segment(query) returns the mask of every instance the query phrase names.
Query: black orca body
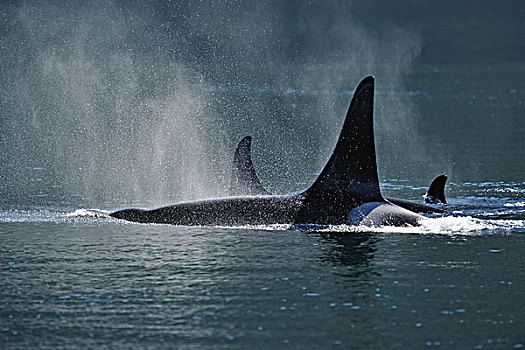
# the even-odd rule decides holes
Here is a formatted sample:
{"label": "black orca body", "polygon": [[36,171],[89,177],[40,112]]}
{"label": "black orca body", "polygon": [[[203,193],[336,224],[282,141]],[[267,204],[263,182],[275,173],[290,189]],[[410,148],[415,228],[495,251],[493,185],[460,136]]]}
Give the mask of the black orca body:
{"label": "black orca body", "polygon": [[[385,197],[388,201],[404,208],[418,213],[433,214],[444,214],[448,212],[445,209],[439,208],[408,200],[402,199],[397,198]],[[441,204],[439,203],[433,203],[436,204]]]}
{"label": "black orca body", "polygon": [[448,204],[445,197],[444,190],[445,184],[447,180],[447,175],[440,175],[434,179],[424,197],[426,203],[439,204]]}
{"label": "black orca body", "polygon": [[[230,196],[268,195],[272,194],[263,187],[256,173],[251,157],[251,136],[245,136],[239,143],[236,149],[234,156],[231,175],[231,182],[229,192]],[[423,204],[412,201],[397,198],[385,197],[387,201],[406,209],[417,213],[438,214],[446,213],[446,210]],[[427,203],[440,204],[445,204],[444,191],[444,187],[447,179],[447,175],[440,175],[433,181],[424,197]]]}
{"label": "black orca body", "polygon": [[377,171],[373,125],[374,78],[370,76],[362,80],[354,94],[340,135],[334,151],[324,169],[311,187],[302,193],[286,196],[260,196],[232,197],[182,203],[152,210],[126,209],[109,214],[116,218],[135,222],[185,225],[228,226],[282,224],[312,224],[335,225],[342,224],[376,226],[416,226],[424,217],[389,202],[384,199],[380,191]]}
{"label": "black orca body", "polygon": [[230,181],[229,195],[232,196],[267,195],[273,194],[266,190],[260,182],[255,170],[252,160],[251,153],[251,136],[245,136],[239,143],[234,154],[234,156]]}

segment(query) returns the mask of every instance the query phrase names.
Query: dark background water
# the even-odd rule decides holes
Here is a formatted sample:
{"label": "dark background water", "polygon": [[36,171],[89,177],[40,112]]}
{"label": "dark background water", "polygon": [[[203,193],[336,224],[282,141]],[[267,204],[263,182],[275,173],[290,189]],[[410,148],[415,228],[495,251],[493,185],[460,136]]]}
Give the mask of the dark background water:
{"label": "dark background water", "polygon": [[[450,1],[430,2],[408,1],[327,2],[285,1],[254,2],[134,1],[3,1],[0,16],[0,348],[160,348],[333,348],[524,348],[523,238],[525,217],[524,151],[525,5],[522,1]],[[133,206],[150,208],[183,200],[226,194],[233,150],[242,136],[253,135],[253,160],[264,186],[276,193],[293,193],[311,184],[331,153],[354,88],[364,75],[376,76],[375,129],[381,186],[384,194],[418,201],[435,175],[448,173],[447,196],[457,218],[432,219],[417,229],[362,230],[345,227],[300,231],[286,227],[198,228],[125,224],[108,218],[103,211]]]}

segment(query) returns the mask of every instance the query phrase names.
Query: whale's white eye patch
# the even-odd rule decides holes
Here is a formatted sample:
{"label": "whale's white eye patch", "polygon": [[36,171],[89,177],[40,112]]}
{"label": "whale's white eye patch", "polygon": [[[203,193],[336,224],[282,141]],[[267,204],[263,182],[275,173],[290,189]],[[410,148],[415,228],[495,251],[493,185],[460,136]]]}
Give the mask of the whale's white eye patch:
{"label": "whale's white eye patch", "polygon": [[396,226],[417,225],[422,216],[390,203],[378,202],[368,202],[350,210],[347,216],[350,225],[358,226],[359,225],[372,227],[387,226]]}
{"label": "whale's white eye patch", "polygon": [[361,205],[350,210],[347,216],[350,225],[353,225],[357,226],[363,223],[363,222],[373,210],[382,205],[385,205],[385,203],[377,202],[370,202]]}

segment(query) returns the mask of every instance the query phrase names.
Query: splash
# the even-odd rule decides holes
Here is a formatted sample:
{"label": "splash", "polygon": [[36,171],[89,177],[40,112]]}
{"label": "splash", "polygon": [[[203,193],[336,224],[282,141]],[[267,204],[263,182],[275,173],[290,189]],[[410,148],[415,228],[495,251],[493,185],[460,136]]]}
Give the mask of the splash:
{"label": "splash", "polygon": [[[217,195],[221,190],[217,159],[227,158],[222,149],[223,134],[211,96],[205,93],[203,74],[190,65],[192,54],[184,57],[174,54],[173,42],[183,42],[179,34],[166,35],[166,29],[156,15],[155,3],[141,2],[125,5],[110,1],[95,1],[88,4],[80,1],[73,1],[66,4],[40,3],[26,3],[9,6],[11,30],[1,39],[7,68],[0,73],[2,80],[6,82],[4,99],[10,102],[2,106],[2,118],[8,118],[1,143],[2,148],[11,150],[1,160],[8,170],[7,182],[20,184],[18,170],[27,167],[46,167],[46,178],[42,179],[49,186],[59,186],[57,193],[84,195],[92,204],[110,201],[115,198],[122,200],[140,198],[158,203],[170,202],[169,197],[175,195],[184,200]],[[12,190],[22,198],[35,187],[28,180],[28,186],[21,185]]]}
{"label": "splash", "polygon": [[64,214],[67,217],[73,217],[71,218],[78,217],[108,217],[111,212],[111,211],[104,210],[98,209],[78,209],[73,212]]}
{"label": "splash", "polygon": [[[409,31],[392,27],[370,30],[352,15],[354,3],[341,1],[337,6],[320,3],[298,3],[293,6],[277,1],[259,3],[217,2],[124,2],[96,0],[90,3],[74,0],[63,4],[35,2],[6,5],[9,30],[0,39],[5,67],[0,76],[5,85],[1,114],[6,120],[0,147],[11,150],[0,159],[8,182],[18,183],[25,166],[46,168],[46,183],[67,195],[74,193],[90,198],[89,206],[139,199],[161,205],[176,201],[218,196],[225,193],[232,149],[242,136],[253,134],[261,148],[261,178],[271,178],[269,187],[279,187],[279,193],[289,193],[293,183],[310,181],[311,174],[322,166],[333,145],[353,87],[364,75],[375,74],[381,83],[381,94],[403,90],[402,76],[409,71],[421,48],[421,38]],[[411,107],[399,93],[388,93],[378,104],[378,121],[393,139],[407,139],[404,118],[411,118]],[[30,193],[34,184],[28,181],[10,190],[18,203]],[[305,172],[297,172],[296,164],[307,164]],[[383,110],[388,110],[388,123],[383,122]]]}
{"label": "splash", "polygon": [[102,223],[106,222],[109,217],[109,211],[97,209],[78,209],[73,212],[61,211],[49,208],[51,209],[26,209],[0,210],[0,223],[38,223],[69,224]]}
{"label": "splash", "polygon": [[517,202],[513,203],[505,203],[504,206],[507,207],[525,207],[525,202]]}
{"label": "splash", "polygon": [[[229,226],[220,226],[204,227],[212,232],[216,228],[238,230],[236,229],[251,230],[274,231],[321,232],[343,234],[410,234],[433,235],[462,236],[475,236],[493,234],[525,233],[525,220],[493,219],[487,220],[466,216],[446,216],[448,217],[425,218],[421,221],[421,225],[416,227],[396,227],[392,226],[378,227],[340,225],[294,224],[249,225]],[[83,224],[112,225],[112,224],[179,227],[165,224],[146,224],[134,223],[109,217],[110,211],[98,209],[78,209],[74,211],[60,211],[52,209],[17,209],[0,211],[0,223],[28,223]]]}
{"label": "splash", "polygon": [[436,235],[465,236],[472,236],[495,233],[500,234],[516,232],[520,232],[525,233],[525,221],[519,220],[484,220],[471,217],[451,217],[431,218],[426,218],[421,222],[421,226],[413,227],[396,227],[392,226],[376,227],[337,225],[319,226],[303,225],[296,228],[302,231],[333,232],[334,233],[391,233],[420,234],[425,235],[429,234]]}

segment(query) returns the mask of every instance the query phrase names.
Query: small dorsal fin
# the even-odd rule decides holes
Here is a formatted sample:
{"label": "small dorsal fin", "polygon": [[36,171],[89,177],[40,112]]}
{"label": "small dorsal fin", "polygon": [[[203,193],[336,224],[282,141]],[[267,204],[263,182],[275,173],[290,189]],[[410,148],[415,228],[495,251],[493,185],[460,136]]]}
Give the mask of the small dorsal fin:
{"label": "small dorsal fin", "polygon": [[447,204],[444,191],[445,186],[448,176],[443,174],[435,178],[431,184],[427,192],[424,196],[425,202],[429,203],[438,204]]}
{"label": "small dorsal fin", "polygon": [[374,139],[373,124],[374,76],[368,76],[361,81],[355,91],[346,116],[341,133],[335,148],[328,162],[315,182],[303,195],[317,199],[324,198],[329,201],[330,197],[342,199],[354,205],[359,205],[366,202],[384,202],[380,190],[377,169]]}
{"label": "small dorsal fin", "polygon": [[234,156],[231,175],[229,194],[231,196],[260,195],[269,195],[270,193],[264,189],[258,178],[253,164],[251,158],[251,136],[245,136],[239,143],[236,149]]}

